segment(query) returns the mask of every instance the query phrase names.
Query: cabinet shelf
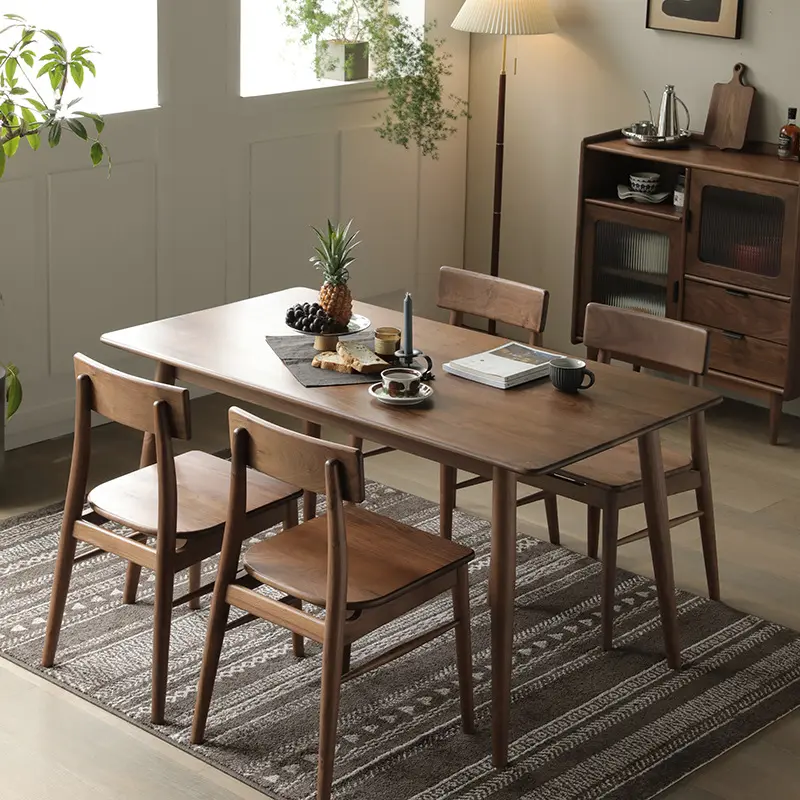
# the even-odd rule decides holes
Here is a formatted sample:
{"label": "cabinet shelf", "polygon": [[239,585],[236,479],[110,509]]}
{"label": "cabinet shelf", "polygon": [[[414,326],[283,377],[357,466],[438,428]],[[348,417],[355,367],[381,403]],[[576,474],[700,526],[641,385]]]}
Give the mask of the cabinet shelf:
{"label": "cabinet shelf", "polygon": [[676,208],[673,204],[649,204],[637,203],[632,200],[624,200],[609,198],[586,198],[585,203],[592,206],[622,210],[634,214],[667,220],[678,223],[682,222],[683,216],[681,210]]}
{"label": "cabinet shelf", "polygon": [[668,275],[660,273],[650,273],[615,267],[605,266],[601,267],[597,267],[597,271],[605,276],[633,281],[662,288],[666,288],[668,281]]}

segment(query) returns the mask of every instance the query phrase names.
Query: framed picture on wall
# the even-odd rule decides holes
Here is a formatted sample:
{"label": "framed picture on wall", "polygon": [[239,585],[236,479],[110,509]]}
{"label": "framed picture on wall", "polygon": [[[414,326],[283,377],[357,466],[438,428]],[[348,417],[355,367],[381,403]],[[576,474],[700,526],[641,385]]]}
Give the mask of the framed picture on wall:
{"label": "framed picture on wall", "polygon": [[690,33],[736,39],[741,38],[741,23],[743,0],[647,0],[647,27],[653,29]]}

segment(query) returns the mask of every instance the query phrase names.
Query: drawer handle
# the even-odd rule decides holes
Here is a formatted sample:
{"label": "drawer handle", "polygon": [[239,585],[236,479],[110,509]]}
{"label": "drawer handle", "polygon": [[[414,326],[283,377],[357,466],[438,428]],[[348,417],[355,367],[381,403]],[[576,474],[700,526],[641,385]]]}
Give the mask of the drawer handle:
{"label": "drawer handle", "polygon": [[745,338],[744,334],[728,330],[723,330],[722,333],[726,338],[737,340],[741,340]]}
{"label": "drawer handle", "polygon": [[725,289],[726,293],[734,297],[747,299],[750,295],[747,293],[742,291],[731,289]]}

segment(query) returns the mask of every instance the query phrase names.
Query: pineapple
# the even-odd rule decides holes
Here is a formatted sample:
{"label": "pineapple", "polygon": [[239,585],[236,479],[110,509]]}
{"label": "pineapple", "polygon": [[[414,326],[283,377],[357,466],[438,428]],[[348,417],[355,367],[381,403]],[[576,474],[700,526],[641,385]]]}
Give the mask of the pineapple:
{"label": "pineapple", "polygon": [[352,251],[361,242],[355,241],[360,232],[350,233],[353,219],[346,226],[334,225],[328,220],[326,233],[313,228],[320,243],[315,249],[315,254],[310,260],[323,274],[324,281],[320,291],[319,304],[339,325],[346,326],[352,317],[352,294],[347,284],[350,276],[348,267],[355,261]]}

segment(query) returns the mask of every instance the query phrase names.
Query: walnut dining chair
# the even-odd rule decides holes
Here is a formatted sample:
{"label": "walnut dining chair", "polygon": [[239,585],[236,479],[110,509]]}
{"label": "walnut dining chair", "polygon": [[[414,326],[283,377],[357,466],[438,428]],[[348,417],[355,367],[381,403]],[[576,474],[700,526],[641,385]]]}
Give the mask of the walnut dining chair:
{"label": "walnut dining chair", "polygon": [[[548,480],[548,489],[587,505],[588,551],[591,557],[598,558],[602,516],[602,637],[604,650],[612,648],[617,547],[648,537],[647,527],[623,537],[618,536],[620,510],[644,503],[637,441],[633,441],[576,463]],[[688,379],[692,386],[701,386],[708,367],[709,335],[706,329],[640,312],[591,303],[586,308],[583,345],[602,363],[618,360],[630,364],[638,371],[643,367]],[[698,519],[709,595],[719,601],[720,594],[713,501],[707,448],[705,414],[701,412],[690,418],[690,454],[663,447],[662,454],[668,497],[694,490],[697,510],[670,519],[670,528]]]}
{"label": "walnut dining chair", "polygon": [[[529,345],[541,346],[547,319],[549,293],[545,290],[525,284],[467,270],[443,266],[440,270],[437,305],[450,312],[450,324],[461,327],[464,323],[464,315],[468,314],[523,328],[529,333]],[[451,466],[440,465],[440,533],[446,538],[452,538],[453,513],[456,506],[458,490],[488,482],[488,478],[478,476],[459,482],[457,470]],[[550,542],[559,545],[560,537],[556,495],[543,490],[517,499],[517,507],[544,500]]]}
{"label": "walnut dining chair", "polygon": [[[302,656],[304,637],[322,644],[322,663],[317,800],[328,800],[331,795],[341,685],[455,629],[462,726],[467,734],[474,730],[472,660],[470,638],[468,563],[475,557],[471,549],[362,509],[365,486],[361,451],[282,429],[234,407],[229,413],[232,456],[230,502],[202,664],[191,737],[194,744],[203,742],[226,629],[261,618],[292,631],[295,655]],[[243,556],[245,575],[236,578],[246,528],[245,519],[249,488],[245,477],[249,468],[327,497],[327,513],[251,546]],[[448,591],[453,592],[454,620],[439,625],[355,667],[349,666],[352,642]],[[253,590],[265,584],[285,595],[280,601]],[[303,611],[303,603],[326,609],[324,618]],[[228,624],[230,606],[248,613]]]}
{"label": "walnut dining chair", "polygon": [[[41,665],[53,667],[72,573],[75,564],[108,552],[155,573],[151,719],[154,724],[164,724],[172,609],[184,603],[199,609],[200,597],[213,591],[213,583],[201,587],[200,562],[220,551],[226,515],[230,467],[226,460],[196,450],[174,456],[172,438],[187,440],[191,437],[189,391],[127,375],[78,354],[74,359],[77,391],[75,432],[71,466],[53,584]],[[155,437],[157,463],[97,486],[86,496],[91,446],[91,412]],[[281,522],[291,526],[297,519],[298,488],[253,471],[247,473],[248,500],[241,534],[248,537]],[[189,592],[174,599],[176,573],[189,569]],[[89,543],[94,549],[75,555],[78,543]],[[129,528],[128,533],[103,527],[109,522]]]}

